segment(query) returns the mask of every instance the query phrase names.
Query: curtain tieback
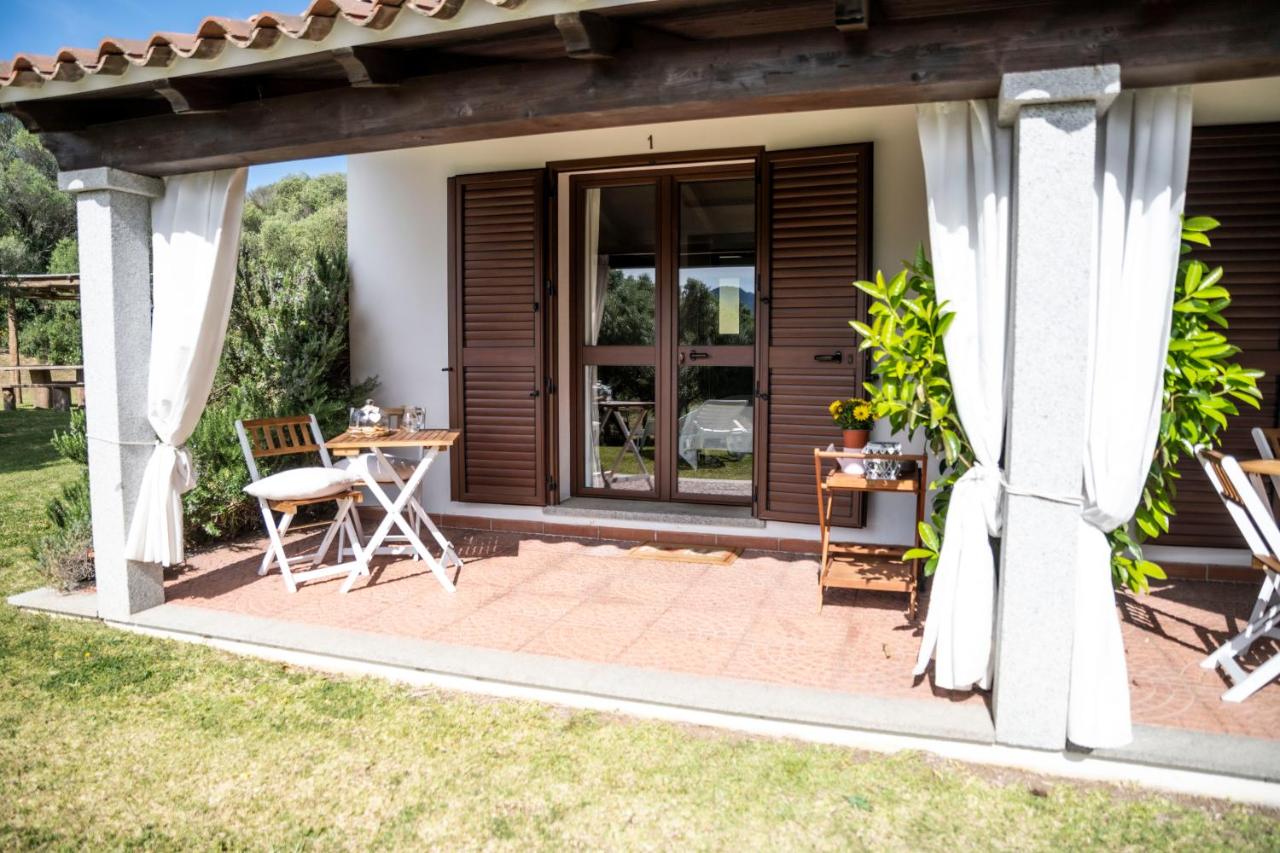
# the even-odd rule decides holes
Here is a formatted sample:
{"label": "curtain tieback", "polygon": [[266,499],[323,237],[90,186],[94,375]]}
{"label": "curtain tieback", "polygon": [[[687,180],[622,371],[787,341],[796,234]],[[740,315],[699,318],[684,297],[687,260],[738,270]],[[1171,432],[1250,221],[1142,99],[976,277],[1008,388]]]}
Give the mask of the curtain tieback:
{"label": "curtain tieback", "polygon": [[135,441],[131,441],[112,439],[94,435],[86,434],[86,438],[91,441],[118,446],[141,446],[152,447],[159,443],[158,439]]}
{"label": "curtain tieback", "polygon": [[170,457],[169,463],[173,473],[173,483],[179,493],[184,494],[195,487],[197,480],[194,464],[189,449],[184,445],[175,446],[157,438],[154,443],[156,449],[154,454],[158,456],[162,454]]}
{"label": "curtain tieback", "polygon": [[1056,503],[1080,507],[1084,506],[1083,496],[1077,495],[1065,495],[1018,487],[1011,484],[1002,476],[1001,485],[1006,493],[1016,495],[1036,498]]}

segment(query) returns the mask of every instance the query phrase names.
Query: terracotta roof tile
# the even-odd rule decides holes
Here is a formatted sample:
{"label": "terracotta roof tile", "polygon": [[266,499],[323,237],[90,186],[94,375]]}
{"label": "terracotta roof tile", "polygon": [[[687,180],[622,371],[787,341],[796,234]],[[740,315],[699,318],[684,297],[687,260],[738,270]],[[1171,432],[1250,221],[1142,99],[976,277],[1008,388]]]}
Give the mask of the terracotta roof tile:
{"label": "terracotta roof tile", "polygon": [[[306,9],[297,15],[263,11],[246,20],[220,17],[206,17],[192,33],[155,32],[147,40],[104,38],[96,48],[63,48],[51,56],[20,53],[8,61],[0,60],[0,88],[12,86],[37,86],[47,81],[73,82],[89,75],[121,76],[131,65],[144,67],[167,66],[178,58],[213,59],[229,45],[246,50],[266,50],[280,42],[282,36],[295,40],[320,41],[327,37],[338,20],[370,30],[385,30],[404,10],[430,17],[445,19],[453,17],[467,0],[311,0]],[[484,0],[492,5],[510,9],[521,5],[525,0]]]}

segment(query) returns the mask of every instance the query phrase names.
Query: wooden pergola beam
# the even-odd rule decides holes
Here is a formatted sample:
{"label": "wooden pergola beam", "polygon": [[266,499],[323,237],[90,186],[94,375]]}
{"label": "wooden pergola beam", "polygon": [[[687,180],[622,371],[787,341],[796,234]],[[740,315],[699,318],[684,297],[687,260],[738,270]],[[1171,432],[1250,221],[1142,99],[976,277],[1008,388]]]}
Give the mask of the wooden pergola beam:
{"label": "wooden pergola beam", "polygon": [[141,118],[72,131],[50,131],[42,136],[65,170],[107,165],[143,174],[163,175],[240,165],[567,130],[762,113],[994,97],[1004,72],[1119,62],[1126,88],[1280,75],[1280,3],[1199,4],[1173,0],[1158,5],[1117,4],[1104,8],[1074,4],[990,13],[880,23],[852,39],[835,28],[617,52],[606,64],[562,59],[456,70],[415,78],[392,88],[345,88],[236,104],[219,113]]}
{"label": "wooden pergola beam", "polygon": [[397,85],[411,74],[403,52],[368,46],[352,46],[333,49],[331,55],[347,76],[348,83],[353,87],[372,87]]}
{"label": "wooden pergola beam", "polygon": [[834,0],[835,10],[835,16],[834,20],[836,28],[842,31],[850,32],[866,30],[869,24],[868,16],[870,0]]}
{"label": "wooden pergola beam", "polygon": [[224,82],[206,78],[174,78],[161,81],[156,87],[156,91],[167,101],[173,114],[182,115],[219,111],[225,109],[237,100],[233,81]]}
{"label": "wooden pergola beam", "polygon": [[598,14],[589,12],[558,13],[555,17],[555,24],[562,37],[567,55],[572,58],[594,60],[612,58],[620,40],[618,26],[611,20]]}

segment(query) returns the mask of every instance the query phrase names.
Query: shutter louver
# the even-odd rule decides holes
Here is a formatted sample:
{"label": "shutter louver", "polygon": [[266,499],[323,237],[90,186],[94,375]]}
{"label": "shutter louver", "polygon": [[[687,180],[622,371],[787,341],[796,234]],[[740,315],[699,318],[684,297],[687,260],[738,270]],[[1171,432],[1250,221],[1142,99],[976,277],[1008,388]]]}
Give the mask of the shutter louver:
{"label": "shutter louver", "polygon": [[[1212,248],[1194,247],[1193,256],[1210,266],[1224,267],[1223,284],[1232,294],[1232,303],[1224,314],[1230,326],[1225,331],[1229,342],[1243,349],[1235,359],[1244,366],[1267,372],[1258,384],[1264,395],[1260,411],[1242,403],[1224,435],[1223,451],[1239,458],[1257,458],[1259,453],[1251,435],[1251,428],[1280,426],[1280,123],[1197,128],[1193,130],[1185,214],[1214,217],[1222,226],[1209,233]],[[1244,544],[1237,529],[1198,464],[1189,459],[1182,464],[1170,532],[1156,540],[1161,545],[1238,548]]]}
{"label": "shutter louver", "polygon": [[[841,432],[826,412],[832,399],[862,395],[866,364],[849,321],[865,316],[865,297],[851,282],[869,277],[871,145],[860,145],[767,153],[764,158],[762,182],[764,251],[762,255],[762,303],[765,309],[760,335],[761,387],[769,395],[758,409],[763,440],[758,451],[759,517],[814,524],[817,511],[812,450],[841,444]],[[861,527],[865,516],[862,495],[839,497],[832,511],[833,524]]]}
{"label": "shutter louver", "polygon": [[540,170],[459,177],[450,181],[450,246],[451,422],[463,432],[453,460],[454,496],[456,500],[539,505],[544,504],[544,415],[540,392],[543,372],[542,323],[539,308],[543,270],[544,175]]}

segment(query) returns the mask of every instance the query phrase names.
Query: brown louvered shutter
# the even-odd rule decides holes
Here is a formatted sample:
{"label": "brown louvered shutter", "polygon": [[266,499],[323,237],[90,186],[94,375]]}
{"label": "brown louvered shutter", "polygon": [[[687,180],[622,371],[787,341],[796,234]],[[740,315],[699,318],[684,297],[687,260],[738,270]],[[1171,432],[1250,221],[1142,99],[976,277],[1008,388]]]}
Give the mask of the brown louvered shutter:
{"label": "brown louvered shutter", "polygon": [[540,170],[464,176],[450,179],[450,259],[451,425],[463,432],[452,461],[454,496],[457,500],[540,505],[545,502],[542,313],[544,218],[544,173]]}
{"label": "brown louvered shutter", "polygon": [[[757,451],[758,513],[763,518],[815,523],[817,509],[812,451],[815,447],[840,446],[842,435],[827,413],[827,406],[835,398],[861,395],[865,364],[848,321],[865,316],[865,297],[851,282],[868,277],[871,191],[871,144],[767,153],[763,160],[762,201],[764,245],[761,276],[760,382],[766,397],[757,411],[761,436]],[[840,498],[832,511],[833,524],[862,527],[865,515],[862,496]]]}
{"label": "brown louvered shutter", "polygon": [[[1243,349],[1236,359],[1246,366],[1267,371],[1260,384],[1265,396],[1260,411],[1241,403],[1239,417],[1231,418],[1224,436],[1224,451],[1242,458],[1256,458],[1259,454],[1249,431],[1256,426],[1272,427],[1280,425],[1280,123],[1197,128],[1193,130],[1186,208],[1187,215],[1213,216],[1222,226],[1209,234],[1213,247],[1196,247],[1194,256],[1211,266],[1224,267],[1223,283],[1234,299],[1225,313],[1229,341]],[[1181,475],[1170,533],[1159,538],[1159,544],[1236,548],[1244,542],[1200,467],[1189,461],[1180,467]]]}

